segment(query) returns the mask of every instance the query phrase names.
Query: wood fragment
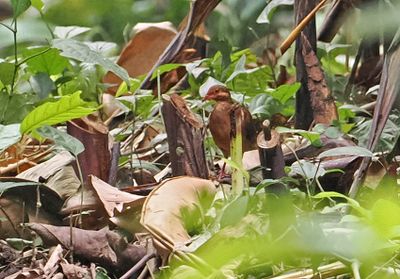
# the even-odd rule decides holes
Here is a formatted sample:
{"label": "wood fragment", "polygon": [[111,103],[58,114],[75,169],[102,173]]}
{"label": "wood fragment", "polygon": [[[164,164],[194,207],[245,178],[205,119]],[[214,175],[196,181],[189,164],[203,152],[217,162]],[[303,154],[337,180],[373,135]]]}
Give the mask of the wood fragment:
{"label": "wood fragment", "polygon": [[[285,164],[283,153],[281,148],[280,135],[277,131],[270,129],[270,124],[268,119],[263,122],[263,131],[257,136],[257,141],[262,169],[263,177],[265,179],[277,179],[285,176],[284,168]],[[267,190],[271,190],[273,192],[280,192],[284,190],[284,186],[279,184],[268,186]]]}
{"label": "wood fragment", "polygon": [[200,122],[187,106],[183,98],[176,94],[171,94],[169,100],[165,97],[162,109],[162,113],[165,121],[166,131],[168,136],[169,152],[172,172],[173,176],[186,175],[204,178],[208,178],[208,171],[204,147],[203,137],[205,128],[202,122]]}

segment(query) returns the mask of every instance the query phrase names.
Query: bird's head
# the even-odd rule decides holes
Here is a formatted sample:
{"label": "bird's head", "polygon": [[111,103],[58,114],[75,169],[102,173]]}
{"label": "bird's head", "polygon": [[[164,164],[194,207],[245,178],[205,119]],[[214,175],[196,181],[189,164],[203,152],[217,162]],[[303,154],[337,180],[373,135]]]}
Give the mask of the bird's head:
{"label": "bird's head", "polygon": [[227,101],[231,101],[231,96],[229,90],[225,86],[221,85],[213,85],[215,86],[211,86],[208,91],[204,98],[204,100]]}

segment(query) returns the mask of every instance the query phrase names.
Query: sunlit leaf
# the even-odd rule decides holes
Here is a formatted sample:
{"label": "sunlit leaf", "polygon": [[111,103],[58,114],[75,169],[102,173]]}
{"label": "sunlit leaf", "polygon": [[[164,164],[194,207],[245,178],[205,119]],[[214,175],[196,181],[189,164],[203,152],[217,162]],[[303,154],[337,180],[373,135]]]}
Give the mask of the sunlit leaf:
{"label": "sunlit leaf", "polygon": [[35,109],[25,117],[21,124],[20,130],[22,134],[33,132],[36,129],[45,125],[52,125],[60,123],[87,115],[98,109],[90,103],[84,102],[80,97],[80,93],[79,91],[70,96],[65,96],[61,97],[58,101],[45,103]]}
{"label": "sunlit leaf", "polygon": [[155,79],[158,76],[156,75],[161,75],[165,73],[169,72],[178,68],[185,65],[179,64],[164,64],[159,66],[156,71],[154,71],[151,77],[151,80]]}
{"label": "sunlit leaf", "polygon": [[90,28],[86,27],[74,26],[56,26],[54,30],[54,35],[61,39],[67,39],[75,37],[86,32],[90,31]]}
{"label": "sunlit leaf", "polygon": [[284,104],[290,99],[293,97],[300,87],[301,85],[300,83],[296,82],[297,83],[289,84],[284,84],[275,89],[272,93],[271,91],[271,96],[276,99],[282,104]]}
{"label": "sunlit leaf", "polygon": [[62,73],[69,65],[69,61],[64,57],[60,55],[60,50],[53,48],[49,49],[44,47],[33,47],[35,48],[30,48],[24,51],[23,54],[24,58],[28,59],[26,63],[28,66],[30,71],[35,72],[41,72],[46,73],[49,75],[54,75]]}
{"label": "sunlit leaf", "polygon": [[41,0],[31,0],[31,2],[32,6],[36,8],[37,10],[41,11],[43,9],[44,5],[43,1]]}

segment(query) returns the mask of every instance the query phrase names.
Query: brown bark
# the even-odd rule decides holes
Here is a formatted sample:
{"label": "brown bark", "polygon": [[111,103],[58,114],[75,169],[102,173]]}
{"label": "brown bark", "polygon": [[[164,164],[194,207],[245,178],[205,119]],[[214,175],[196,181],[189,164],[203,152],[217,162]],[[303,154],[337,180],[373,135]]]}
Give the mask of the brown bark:
{"label": "brown bark", "polygon": [[[313,120],[313,113],[310,98],[310,93],[307,87],[308,79],[302,52],[303,47],[302,44],[301,36],[299,36],[296,41],[295,61],[296,63],[296,80],[301,83],[301,87],[296,94],[296,104],[295,127],[308,130]],[[297,26],[301,21],[301,20],[311,12],[315,6],[316,2],[315,0],[295,0],[294,6],[295,12],[295,21]],[[316,34],[315,19],[312,19],[302,32],[308,40],[313,51],[316,52]]]}
{"label": "brown bark", "polygon": [[302,42],[302,54],[306,72],[307,78],[307,88],[310,95],[310,99],[313,116],[314,123],[321,123],[329,125],[334,120],[338,118],[337,112],[334,100],[328,87],[326,83],[325,76],[317,56],[306,37],[303,35],[301,36]]}
{"label": "brown bark", "polygon": [[168,136],[169,152],[173,177],[174,176],[184,175],[208,178],[208,170],[205,155],[203,138],[204,126],[190,110],[187,106],[183,98],[176,94],[172,94],[168,100],[165,100],[162,108],[162,113],[164,118],[166,130]]}

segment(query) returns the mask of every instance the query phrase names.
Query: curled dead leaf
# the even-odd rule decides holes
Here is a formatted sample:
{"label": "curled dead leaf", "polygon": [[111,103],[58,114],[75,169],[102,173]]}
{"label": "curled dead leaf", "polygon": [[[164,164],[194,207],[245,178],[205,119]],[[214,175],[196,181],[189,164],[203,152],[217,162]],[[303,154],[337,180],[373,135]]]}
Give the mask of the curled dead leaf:
{"label": "curled dead leaf", "polygon": [[143,206],[141,218],[141,223],[153,236],[161,244],[163,249],[172,250],[176,248],[181,248],[191,240],[191,233],[199,229],[198,225],[201,223],[201,218],[204,211],[202,209],[207,208],[210,204],[216,192],[215,184],[211,181],[194,177],[183,176],[170,179],[163,182],[149,194]]}

